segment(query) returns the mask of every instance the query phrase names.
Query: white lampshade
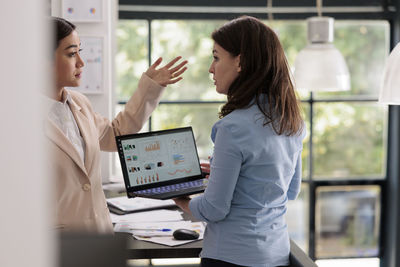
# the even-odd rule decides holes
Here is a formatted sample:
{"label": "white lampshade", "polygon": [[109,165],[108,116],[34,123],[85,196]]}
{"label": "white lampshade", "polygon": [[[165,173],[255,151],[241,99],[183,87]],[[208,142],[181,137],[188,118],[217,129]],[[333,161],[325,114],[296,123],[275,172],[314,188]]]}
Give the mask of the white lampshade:
{"label": "white lampshade", "polygon": [[400,43],[395,47],[390,54],[385,67],[383,77],[383,81],[380,92],[379,101],[381,103],[389,104],[400,105]]}
{"label": "white lampshade", "polygon": [[302,50],[300,52],[295,61],[294,72],[294,78],[297,89],[313,91],[341,91],[350,90],[350,75],[345,61],[342,55],[333,45],[333,18],[327,17],[312,17],[307,20],[308,28],[308,39],[310,43]]}

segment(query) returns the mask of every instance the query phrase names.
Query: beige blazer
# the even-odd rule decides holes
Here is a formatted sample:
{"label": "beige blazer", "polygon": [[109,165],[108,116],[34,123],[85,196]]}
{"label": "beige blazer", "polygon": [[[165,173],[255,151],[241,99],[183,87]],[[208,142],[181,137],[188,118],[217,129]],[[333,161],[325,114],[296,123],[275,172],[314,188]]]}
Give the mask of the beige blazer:
{"label": "beige blazer", "polygon": [[[85,158],[84,163],[73,145],[56,125],[49,120],[45,121],[45,133],[48,138],[49,158],[47,162],[52,172],[52,177],[55,187],[55,223],[57,228],[78,231],[112,232],[112,225],[102,186],[101,171],[101,151],[116,151],[115,136],[123,134],[135,133],[139,131],[157,105],[159,101],[164,88],[143,73],[137,89],[125,106],[125,110],[119,113],[111,123],[108,119],[93,111],[91,104],[85,96],[75,91],[67,91],[72,99],[70,107],[85,143]],[[66,97],[65,91],[62,97]]]}

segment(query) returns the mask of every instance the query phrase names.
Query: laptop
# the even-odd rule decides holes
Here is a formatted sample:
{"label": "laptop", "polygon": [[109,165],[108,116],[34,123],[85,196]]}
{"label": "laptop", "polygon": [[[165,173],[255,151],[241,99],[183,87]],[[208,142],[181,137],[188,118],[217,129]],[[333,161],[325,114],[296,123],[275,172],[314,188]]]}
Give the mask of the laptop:
{"label": "laptop", "polygon": [[191,127],[178,128],[151,132],[117,136],[116,139],[117,147],[128,198],[139,197],[143,197],[157,199],[169,199],[203,192],[207,185],[208,180],[204,178],[201,169],[193,132]]}

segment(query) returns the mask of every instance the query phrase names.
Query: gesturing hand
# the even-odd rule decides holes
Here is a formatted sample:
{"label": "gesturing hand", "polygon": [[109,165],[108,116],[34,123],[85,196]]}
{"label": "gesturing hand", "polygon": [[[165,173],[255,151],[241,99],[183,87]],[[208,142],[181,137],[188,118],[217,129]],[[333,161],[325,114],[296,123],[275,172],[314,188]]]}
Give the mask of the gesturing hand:
{"label": "gesturing hand", "polygon": [[149,68],[146,72],[147,75],[162,86],[166,86],[169,84],[173,84],[181,80],[182,79],[181,74],[186,71],[187,67],[183,66],[187,64],[187,61],[185,60],[175,67],[173,67],[174,64],[182,58],[179,56],[174,59],[167,64],[163,67],[156,69],[160,64],[162,62],[162,58],[161,57],[156,60]]}

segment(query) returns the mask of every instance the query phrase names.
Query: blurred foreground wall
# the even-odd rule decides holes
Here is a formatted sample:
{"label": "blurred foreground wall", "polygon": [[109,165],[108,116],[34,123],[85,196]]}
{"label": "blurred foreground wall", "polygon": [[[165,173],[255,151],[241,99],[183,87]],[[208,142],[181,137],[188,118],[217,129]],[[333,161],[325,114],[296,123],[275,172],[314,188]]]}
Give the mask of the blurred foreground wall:
{"label": "blurred foreground wall", "polygon": [[51,62],[47,36],[49,32],[44,13],[49,9],[49,1],[43,0],[2,0],[0,10],[0,120],[1,124],[0,137],[0,242],[0,266],[5,267],[23,266],[36,267],[55,267],[54,251],[55,251],[50,225],[49,215],[51,211],[50,194],[50,184],[42,166],[44,151],[41,141],[40,91],[47,90],[51,81],[52,74],[50,70]]}

